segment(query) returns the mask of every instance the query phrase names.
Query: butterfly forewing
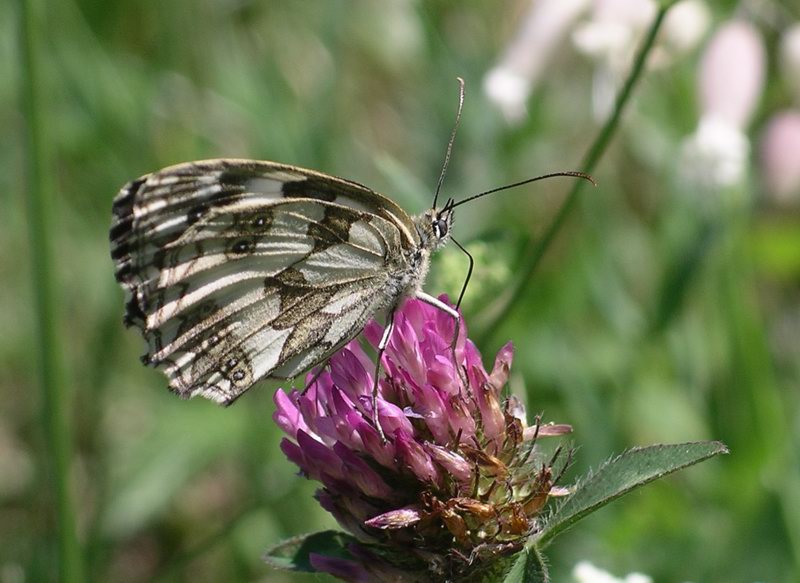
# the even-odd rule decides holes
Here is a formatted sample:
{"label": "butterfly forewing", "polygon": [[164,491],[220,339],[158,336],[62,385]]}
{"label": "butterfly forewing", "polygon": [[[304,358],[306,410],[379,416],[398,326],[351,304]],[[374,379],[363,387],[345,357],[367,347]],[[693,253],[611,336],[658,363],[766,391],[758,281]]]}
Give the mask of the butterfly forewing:
{"label": "butterfly forewing", "polygon": [[410,267],[406,257],[421,244],[412,219],[391,200],[361,185],[308,170],[280,164],[242,160],[215,160],[177,165],[129,183],[114,200],[111,238],[117,278],[130,294],[125,321],[141,328],[150,348],[143,360],[166,371],[171,389],[183,396],[202,395],[224,403],[231,402],[262,378],[290,378],[319,363],[356,335],[377,310],[397,303]]}

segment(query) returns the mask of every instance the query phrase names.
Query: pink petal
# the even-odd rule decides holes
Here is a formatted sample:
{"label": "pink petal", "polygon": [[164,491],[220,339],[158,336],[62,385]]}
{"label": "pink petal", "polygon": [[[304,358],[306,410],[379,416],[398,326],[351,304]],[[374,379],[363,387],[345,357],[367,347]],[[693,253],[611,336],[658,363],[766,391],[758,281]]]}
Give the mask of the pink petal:
{"label": "pink petal", "polygon": [[403,465],[416,475],[419,480],[436,484],[440,483],[440,476],[436,467],[429,456],[418,442],[412,438],[409,434],[402,432],[395,433],[395,443],[397,450],[397,454]]}
{"label": "pink petal", "polygon": [[343,470],[350,480],[361,492],[370,497],[379,499],[390,500],[394,498],[393,490],[387,485],[385,481],[360,458],[351,450],[341,443],[337,443],[334,447],[334,451],[343,463]]}
{"label": "pink petal", "polygon": [[493,368],[489,378],[489,382],[496,391],[501,391],[508,381],[509,374],[513,359],[514,351],[512,342],[509,342],[500,349],[496,356]]}
{"label": "pink petal", "polygon": [[331,359],[331,379],[336,386],[354,399],[361,395],[371,394],[372,390],[373,380],[367,372],[362,364],[361,360],[352,352],[348,350],[343,350],[337,354],[336,358]]}
{"label": "pink petal", "polygon": [[468,484],[472,482],[473,476],[473,467],[471,463],[455,452],[438,445],[427,442],[422,445],[433,460],[449,473],[455,480],[464,484]]}
{"label": "pink petal", "polygon": [[387,530],[405,528],[413,525],[419,522],[424,516],[422,509],[416,505],[415,505],[387,512],[370,519],[365,522],[366,526]]}
{"label": "pink petal", "polygon": [[[298,429],[308,430],[308,429],[293,398],[285,394],[282,389],[277,389],[273,396],[273,400],[276,406],[276,410],[273,414],[273,419],[282,430],[293,438],[295,437]],[[293,391],[292,394],[295,398],[298,391]]]}
{"label": "pink petal", "polygon": [[342,465],[338,457],[329,447],[312,437],[303,431],[298,431],[297,436],[297,443],[305,461],[306,468],[309,468],[309,474],[313,474],[312,468],[316,468],[320,472],[324,469],[326,473],[330,474],[339,479],[343,477]]}

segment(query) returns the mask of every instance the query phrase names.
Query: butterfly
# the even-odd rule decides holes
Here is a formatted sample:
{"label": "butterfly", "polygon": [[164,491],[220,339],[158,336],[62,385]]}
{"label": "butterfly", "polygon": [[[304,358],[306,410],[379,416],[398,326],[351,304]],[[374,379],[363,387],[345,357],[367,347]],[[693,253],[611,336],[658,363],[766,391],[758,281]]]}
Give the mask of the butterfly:
{"label": "butterfly", "polygon": [[273,162],[236,159],[218,159],[184,163],[149,174],[125,185],[113,201],[110,242],[117,280],[127,292],[125,323],[140,329],[149,346],[142,362],[164,370],[171,390],[185,399],[199,395],[229,405],[261,379],[291,379],[321,363],[358,335],[370,318],[384,310],[389,317],[378,350],[378,363],[392,331],[392,314],[405,298],[416,297],[443,310],[458,320],[458,310],[421,290],[432,254],[450,241],[455,207],[475,198],[554,175],[587,176],[576,172],[549,174],[485,192],[457,202],[451,199],[439,208],[436,204],[464,102],[462,82],[458,114],[431,209],[413,217],[390,199],[361,184],[311,170]]}
{"label": "butterfly", "polygon": [[406,297],[418,297],[458,317],[454,309],[420,290],[432,253],[446,243],[452,223],[452,202],[413,218],[388,198],[360,184],[302,168],[270,162],[222,159],[179,164],[127,183],[114,201],[110,237],[116,277],[129,294],[125,323],[139,327],[149,343],[145,363],[165,370],[171,390],[184,397],[200,395],[229,405],[261,378],[289,379],[320,363],[357,335],[374,313],[397,306]]}

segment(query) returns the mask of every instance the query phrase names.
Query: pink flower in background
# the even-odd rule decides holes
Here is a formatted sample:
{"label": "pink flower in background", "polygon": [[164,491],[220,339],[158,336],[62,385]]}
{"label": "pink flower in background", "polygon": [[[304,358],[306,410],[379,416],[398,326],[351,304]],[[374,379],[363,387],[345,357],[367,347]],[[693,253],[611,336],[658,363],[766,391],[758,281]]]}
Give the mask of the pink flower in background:
{"label": "pink flower in background", "polygon": [[800,110],[787,110],[774,115],[767,124],[762,137],[760,162],[764,182],[768,192],[776,202],[783,204],[800,203]]}
{"label": "pink flower in background", "polygon": [[733,20],[720,27],[707,45],[700,63],[698,83],[702,117],[714,116],[739,129],[747,127],[763,92],[766,68],[766,52],[761,35],[757,28],[748,22],[740,20]]}
{"label": "pink flower in background", "polygon": [[698,89],[701,112],[697,130],[685,140],[681,157],[683,174],[693,183],[710,188],[728,187],[741,182],[744,176],[750,151],[750,142],[745,132],[761,96],[764,86],[766,63],[765,48],[760,34],[754,26],[744,21],[730,21],[719,28],[706,47],[700,63],[698,79]]}
{"label": "pink flower in background", "polygon": [[[349,581],[429,581],[458,575],[481,564],[481,560],[515,550],[538,528],[537,517],[550,496],[564,492],[556,488],[552,459],[544,459],[534,446],[537,437],[566,434],[570,427],[550,425],[527,427],[523,407],[515,398],[504,399],[501,393],[507,381],[512,358],[510,343],[499,351],[491,371],[485,370],[479,353],[462,328],[454,358],[450,344],[455,324],[446,313],[412,298],[395,315],[395,329],[382,362],[384,374],[379,383],[378,415],[388,441],[383,442],[376,428],[372,392],[375,365],[357,342],[352,342],[332,358],[329,366],[305,392],[277,390],[275,421],[288,436],[282,440],[281,449],[306,477],[322,483],[317,495],[321,505],[363,544],[353,545],[350,558],[312,557],[313,567]],[[375,347],[383,331],[374,321],[365,330],[366,337]],[[401,558],[402,569],[387,556]]]}
{"label": "pink flower in background", "polygon": [[[768,195],[779,204],[797,204],[800,200],[800,109],[795,108],[778,112],[769,119],[764,128],[760,145],[760,165],[763,181]],[[800,24],[794,24],[783,33],[780,44],[779,57],[779,66],[786,84],[792,93],[796,103],[800,106]]]}

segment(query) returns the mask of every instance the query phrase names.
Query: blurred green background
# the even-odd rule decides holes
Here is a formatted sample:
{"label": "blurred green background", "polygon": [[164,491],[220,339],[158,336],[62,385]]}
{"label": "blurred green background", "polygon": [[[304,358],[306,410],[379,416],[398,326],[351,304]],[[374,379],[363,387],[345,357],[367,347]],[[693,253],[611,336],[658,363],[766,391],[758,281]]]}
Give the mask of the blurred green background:
{"label": "blurred green background", "polygon": [[[429,206],[456,108],[456,75],[466,79],[468,99],[443,194],[457,198],[545,172],[578,168],[599,128],[591,107],[596,65],[567,45],[551,60],[520,124],[509,124],[482,91],[483,76],[498,61],[529,5],[521,0],[413,1],[63,0],[39,5],[29,39],[39,47],[38,107],[46,160],[40,171],[51,217],[57,349],[71,451],[69,473],[86,581],[309,581],[315,578],[272,572],[259,559],[264,549],[286,537],[335,525],[312,498],[315,485],[301,478],[278,450],[279,432],[271,420],[273,386],[264,385],[227,410],[201,400],[182,402],[166,391],[163,375],[139,364],[143,340],[121,325],[124,296],[114,280],[107,239],[112,197],[126,181],[169,164],[209,157],[246,157],[282,161],[357,180],[387,194],[416,214]],[[487,361],[510,338],[517,349],[511,389],[525,397],[529,412],[575,426],[576,461],[568,481],[629,446],[720,438],[732,453],[671,477],[607,507],[557,541],[548,552],[555,581],[566,581],[574,564],[583,558],[620,575],[637,569],[661,581],[798,581],[800,577],[799,393],[800,341],[800,203],[779,205],[766,197],[754,162],[738,186],[695,190],[678,178],[681,142],[698,125],[696,78],[701,47],[645,75],[595,175],[600,188],[584,190],[578,206],[512,310],[501,322],[487,321],[484,308],[512,283],[529,242],[543,232],[571,185],[565,178],[534,185],[460,208],[454,231],[479,259],[464,310]],[[37,360],[35,289],[43,274],[32,273],[32,248],[27,219],[24,65],[18,3],[0,3],[0,193],[0,583],[57,579],[55,473],[50,465]],[[425,289],[456,294],[466,265],[454,247],[440,253]],[[769,65],[765,90],[749,132],[792,99],[778,66]],[[762,31],[771,60],[781,26],[799,10],[784,6]],[[734,1],[714,4],[708,34],[738,9]]]}

